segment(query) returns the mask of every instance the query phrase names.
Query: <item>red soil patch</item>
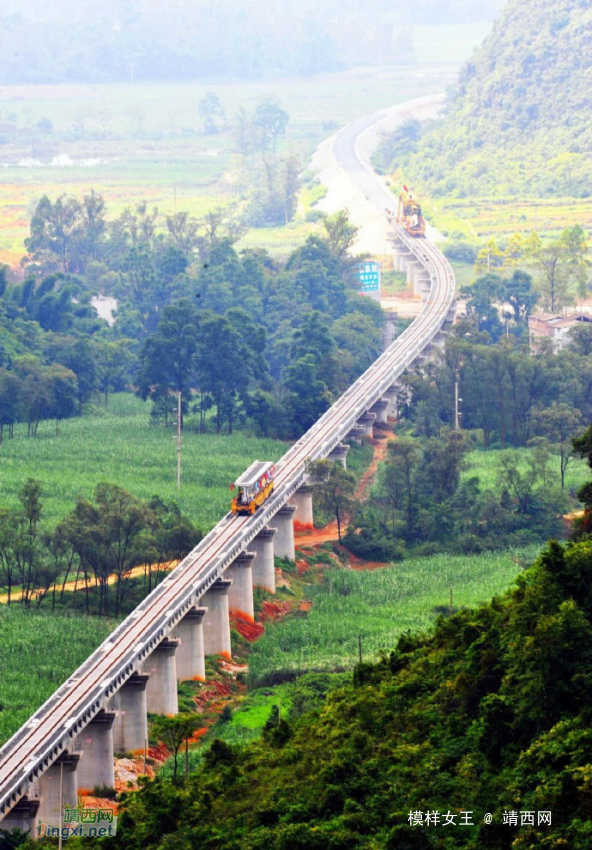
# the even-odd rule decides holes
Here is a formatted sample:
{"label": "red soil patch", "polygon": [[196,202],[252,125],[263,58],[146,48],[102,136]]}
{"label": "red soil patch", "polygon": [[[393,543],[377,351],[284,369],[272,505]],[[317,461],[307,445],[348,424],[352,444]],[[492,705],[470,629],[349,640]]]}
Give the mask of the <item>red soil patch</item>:
{"label": "red soil patch", "polygon": [[303,523],[297,520],[293,520],[294,529],[295,533],[300,533],[312,530],[313,526],[311,523]]}
{"label": "red soil patch", "polygon": [[300,602],[298,609],[300,611],[309,611],[312,607],[312,601],[308,600],[304,600]]}
{"label": "red soil patch", "polygon": [[290,609],[290,602],[271,602],[267,600],[263,602],[262,609],[260,616],[260,620],[264,622],[267,620],[276,620],[280,619],[288,613]]}
{"label": "red soil patch", "polygon": [[194,743],[198,743],[201,739],[208,731],[209,727],[205,726],[195,730],[193,735],[189,739],[190,744]]}
{"label": "red soil patch", "polygon": [[308,562],[304,559],[298,559],[296,562],[296,567],[299,574],[303,574],[309,570],[309,566]]}
{"label": "red soil patch", "polygon": [[249,642],[254,642],[266,631],[261,623],[254,622],[245,617],[238,615],[233,615],[231,618],[231,624],[239,633],[243,637]]}

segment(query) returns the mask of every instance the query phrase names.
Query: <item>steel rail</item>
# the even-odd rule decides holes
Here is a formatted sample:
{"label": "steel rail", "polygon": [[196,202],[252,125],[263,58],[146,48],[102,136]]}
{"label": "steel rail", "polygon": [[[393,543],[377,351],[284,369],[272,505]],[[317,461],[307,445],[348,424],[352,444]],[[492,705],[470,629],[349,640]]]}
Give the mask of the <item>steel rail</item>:
{"label": "steel rail", "polygon": [[430,343],[448,317],[454,296],[454,276],[445,258],[428,241],[411,239],[399,228],[395,228],[395,237],[408,253],[427,270],[430,278],[429,296],[419,316],[404,332],[276,464],[276,488],[272,497],[253,517],[245,518],[228,514],[115,630],[13,736],[0,750],[0,814],[5,814],[102,708],[127,679],[135,672],[163,638],[169,635],[179,621],[262,529],[268,526],[276,513],[306,480],[306,462],[327,456],[357,422]]}

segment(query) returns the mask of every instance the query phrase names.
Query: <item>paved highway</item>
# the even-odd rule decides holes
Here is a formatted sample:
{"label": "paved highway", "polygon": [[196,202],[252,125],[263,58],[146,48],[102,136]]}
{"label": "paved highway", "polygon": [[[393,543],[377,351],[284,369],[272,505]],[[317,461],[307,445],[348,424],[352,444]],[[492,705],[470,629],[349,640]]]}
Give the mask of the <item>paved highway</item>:
{"label": "paved highway", "polygon": [[[27,792],[29,785],[73,740],[133,672],[139,669],[151,652],[260,531],[271,523],[276,512],[305,481],[305,462],[327,456],[344,438],[358,420],[382,395],[397,377],[407,369],[438,332],[448,315],[454,296],[454,276],[445,258],[425,240],[412,240],[400,229],[393,235],[429,272],[431,284],[430,294],[420,315],[412,324],[276,464],[276,487],[272,498],[252,517],[238,517],[229,513],[135,610],[0,750],[0,814],[4,814]],[[371,174],[356,152],[356,139],[377,117],[371,116],[346,127],[335,139],[335,152],[381,211],[394,206],[394,199]]]}

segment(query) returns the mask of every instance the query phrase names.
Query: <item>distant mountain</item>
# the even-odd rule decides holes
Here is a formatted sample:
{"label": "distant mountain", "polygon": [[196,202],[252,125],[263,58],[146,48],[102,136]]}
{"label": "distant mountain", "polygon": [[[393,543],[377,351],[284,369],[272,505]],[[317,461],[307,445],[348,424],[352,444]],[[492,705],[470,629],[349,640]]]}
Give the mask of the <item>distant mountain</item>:
{"label": "distant mountain", "polygon": [[429,128],[418,138],[417,126],[404,128],[385,140],[378,156],[385,169],[393,162],[404,167],[406,177],[420,183],[434,195],[456,192],[460,195],[529,193],[547,195],[555,193],[586,197],[592,192],[592,0],[511,0],[487,39],[461,72],[456,90],[450,94],[446,117]]}

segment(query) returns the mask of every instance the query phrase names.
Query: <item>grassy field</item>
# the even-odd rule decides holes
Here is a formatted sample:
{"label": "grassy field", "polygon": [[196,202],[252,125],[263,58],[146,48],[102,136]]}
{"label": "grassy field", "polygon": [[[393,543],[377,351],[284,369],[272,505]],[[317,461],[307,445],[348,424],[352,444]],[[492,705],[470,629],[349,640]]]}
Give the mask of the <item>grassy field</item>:
{"label": "grassy field", "polygon": [[399,565],[374,571],[358,571],[333,568],[333,593],[329,594],[329,582],[310,587],[314,605],[306,617],[289,619],[272,625],[254,646],[249,663],[249,681],[256,687],[273,684],[311,670],[334,671],[353,667],[358,658],[358,640],[361,636],[364,658],[375,658],[380,650],[393,648],[399,634],[408,629],[415,631],[427,629],[439,609],[447,610],[451,587],[454,607],[477,605],[506,590],[516,574],[533,560],[539,547],[533,547],[469,556],[442,555],[405,561]]}
{"label": "grassy field", "polygon": [[547,239],[557,237],[563,229],[588,222],[592,216],[592,199],[556,198],[518,198],[512,197],[495,199],[478,197],[463,199],[445,196],[436,200],[426,199],[424,206],[428,218],[445,237],[467,239],[480,245],[493,236],[499,242],[516,232],[527,235],[534,230]]}
{"label": "grassy field", "polygon": [[[499,461],[499,452],[495,450],[477,450],[470,453],[467,458],[469,467],[463,474],[465,478],[478,477],[481,483],[481,489],[497,489],[496,480]],[[566,495],[573,497],[578,489],[589,479],[589,469],[583,459],[578,459],[568,466],[565,478],[565,487]],[[560,487],[559,457],[552,456],[550,465],[551,475],[551,487]],[[522,447],[519,451],[524,467],[530,449]]]}
{"label": "grassy field", "polygon": [[158,493],[164,499],[174,499],[202,531],[207,531],[228,511],[230,503],[229,483],[255,459],[277,460],[288,447],[279,441],[250,437],[240,433],[229,436],[185,432],[183,438],[182,488],[176,490],[176,447],[172,430],[149,423],[149,406],[130,395],[112,396],[108,411],[101,416],[89,416],[62,422],[58,438],[54,436],[54,423],[41,422],[37,439],[26,439],[26,426],[15,427],[15,438],[0,445],[0,505],[17,506],[17,493],[27,476],[43,481],[45,500],[45,519],[52,525],[73,508],[78,494],[90,497],[96,484],[104,481],[118,484],[144,499]]}
{"label": "grassy field", "polygon": [[[442,90],[455,79],[456,68],[482,34],[477,29],[457,27],[454,48],[442,64],[434,64],[435,33],[418,34],[419,44],[426,45],[424,64],[384,68],[362,68],[336,74],[262,82],[226,82],[114,85],[3,86],[2,120],[17,128],[0,153],[3,180],[0,189],[0,261],[16,265],[21,258],[30,214],[43,193],[53,198],[63,193],[80,195],[94,188],[105,196],[111,218],[119,214],[124,207],[144,200],[168,214],[178,210],[200,217],[208,210],[228,204],[237,198],[232,117],[241,106],[251,112],[264,98],[275,97],[290,116],[289,132],[279,147],[298,152],[304,169],[317,144],[343,125],[364,114],[403,101]],[[287,228],[262,229],[246,235],[242,246],[254,245],[285,254],[315,228],[303,220],[310,200],[303,196],[298,220]],[[210,90],[220,97],[229,123],[225,129],[216,135],[204,134],[198,110],[199,100]],[[51,120],[52,131],[41,134],[35,126],[42,118]]]}
{"label": "grassy field", "polygon": [[0,743],[6,741],[55,690],[87,657],[114,628],[116,623],[95,617],[72,616],[62,613],[53,615],[35,611],[27,611],[19,606],[0,605],[0,700]]}

